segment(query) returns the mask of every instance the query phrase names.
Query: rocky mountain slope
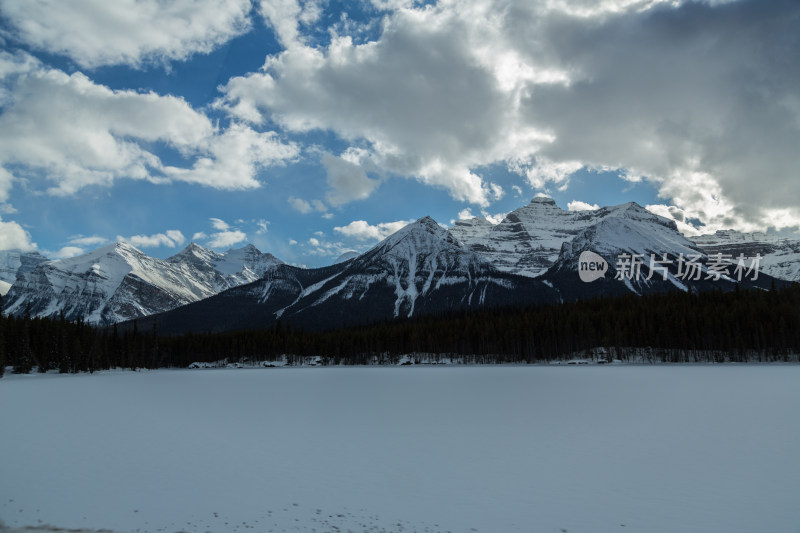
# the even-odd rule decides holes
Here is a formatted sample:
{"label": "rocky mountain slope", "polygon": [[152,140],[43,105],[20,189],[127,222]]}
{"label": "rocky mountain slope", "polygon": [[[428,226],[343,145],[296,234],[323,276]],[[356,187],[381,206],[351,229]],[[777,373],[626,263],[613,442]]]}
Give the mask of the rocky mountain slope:
{"label": "rocky mountain slope", "polygon": [[165,260],[149,257],[128,243],[115,243],[74,258],[45,262],[26,272],[21,272],[5,298],[5,312],[13,314],[29,313],[33,316],[56,316],[62,313],[69,320],[83,319],[94,324],[104,325],[161,312],[208,297],[223,290],[256,280],[268,270],[282,263],[270,254],[263,254],[251,246],[221,254],[203,248],[193,243],[180,253]]}
{"label": "rocky mountain slope", "polygon": [[[279,320],[304,328],[324,328],[486,306],[531,305],[588,297],[597,294],[675,290],[733,289],[736,285],[766,287],[775,279],[800,280],[800,241],[728,231],[690,241],[678,232],[675,222],[656,215],[634,203],[577,212],[562,210],[551,199],[538,197],[494,225],[480,217],[458,222],[448,231],[427,216],[394,233],[363,254],[348,252],[327,268],[307,269],[290,266],[250,245],[220,254],[192,243],[181,252],[165,260],[151,258],[128,244],[117,243],[75,258],[44,262],[36,256],[0,256],[15,280],[4,301],[6,313],[58,316],[104,325],[158,314],[150,323],[170,332],[237,329],[274,324]],[[714,267],[716,253],[749,258],[760,252],[759,279],[743,279],[734,262]],[[587,283],[578,267],[587,253],[607,269]],[[636,265],[623,262],[634,257]]]}
{"label": "rocky mountain slope", "polygon": [[794,239],[769,235],[762,233],[744,233],[733,230],[721,230],[713,234],[696,237],[693,240],[703,251],[710,255],[720,253],[729,255],[734,258],[742,254],[749,257],[761,254],[760,270],[776,278],[792,281],[800,281],[800,239]]}
{"label": "rocky mountain slope", "polygon": [[5,251],[0,251],[0,294],[5,295],[16,280],[17,272],[27,273],[34,269],[37,265],[47,261],[47,258],[38,252],[21,252],[17,250],[9,250]]}
{"label": "rocky mountain slope", "polygon": [[424,217],[400,230],[357,258],[320,269],[304,269],[283,265],[270,271],[259,281],[227,291],[208,299],[141,321],[140,328],[157,321],[159,332],[172,333],[270,326],[280,320],[295,327],[319,329],[470,308],[557,301],[555,290],[540,281],[502,272],[480,255],[461,246],[450,233],[429,217]]}
{"label": "rocky mountain slope", "polygon": [[496,226],[478,217],[458,222],[454,230],[461,243],[490,260],[496,267],[504,271],[531,277],[542,274],[555,264],[564,242],[569,242],[581,231],[608,218],[623,218],[638,223],[659,225],[677,231],[673,222],[652,213],[633,202],[589,211],[569,211],[559,208],[550,197],[534,197],[529,204],[511,212]]}

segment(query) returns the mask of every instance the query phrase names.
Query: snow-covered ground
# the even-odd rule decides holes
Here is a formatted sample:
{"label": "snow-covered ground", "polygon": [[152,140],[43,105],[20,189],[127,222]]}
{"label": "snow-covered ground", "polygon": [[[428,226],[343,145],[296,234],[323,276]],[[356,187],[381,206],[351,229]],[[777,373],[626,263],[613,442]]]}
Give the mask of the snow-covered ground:
{"label": "snow-covered ground", "polygon": [[210,369],[189,371],[117,372],[65,376],[51,375],[7,376],[0,380],[0,517],[8,527],[49,524],[67,528],[107,528],[119,531],[279,531],[626,532],[800,532],[800,365],[611,366]]}

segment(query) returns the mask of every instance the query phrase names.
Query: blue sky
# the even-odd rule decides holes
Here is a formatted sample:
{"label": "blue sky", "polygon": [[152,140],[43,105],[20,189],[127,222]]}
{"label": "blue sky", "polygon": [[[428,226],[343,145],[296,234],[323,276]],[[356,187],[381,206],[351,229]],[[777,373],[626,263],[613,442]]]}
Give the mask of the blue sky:
{"label": "blue sky", "polygon": [[800,41],[800,7],[793,1],[635,2],[631,0],[532,2],[465,0],[461,2],[244,0],[121,0],[111,3],[98,0],[0,0],[0,249],[37,249],[52,257],[68,257],[123,238],[154,257],[172,256],[192,240],[220,251],[250,243],[291,263],[313,266],[329,264],[344,250],[363,250],[411,220],[428,214],[444,225],[467,215],[497,217],[527,203],[535,194],[551,195],[564,210],[635,201],[675,220],[688,235],[724,228],[794,232],[800,228],[800,185],[796,147],[800,145]]}

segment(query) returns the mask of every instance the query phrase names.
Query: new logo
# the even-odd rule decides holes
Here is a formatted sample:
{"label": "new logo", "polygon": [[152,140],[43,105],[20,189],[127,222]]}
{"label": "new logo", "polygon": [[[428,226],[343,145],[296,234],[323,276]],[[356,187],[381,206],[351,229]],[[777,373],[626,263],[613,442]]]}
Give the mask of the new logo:
{"label": "new logo", "polygon": [[604,258],[597,254],[591,251],[585,251],[581,253],[578,262],[578,273],[581,281],[589,283],[604,277],[608,269],[608,264]]}

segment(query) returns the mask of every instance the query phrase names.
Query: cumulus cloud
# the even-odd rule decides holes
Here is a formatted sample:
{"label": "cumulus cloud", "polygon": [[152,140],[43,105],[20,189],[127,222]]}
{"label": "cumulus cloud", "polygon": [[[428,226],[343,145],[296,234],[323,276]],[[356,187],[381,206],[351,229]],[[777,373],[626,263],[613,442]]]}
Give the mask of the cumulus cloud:
{"label": "cumulus cloud", "polygon": [[598,204],[591,204],[578,200],[574,200],[567,203],[567,209],[570,211],[583,211],[596,210],[600,208]]}
{"label": "cumulus cloud", "polygon": [[322,157],[322,163],[326,171],[327,182],[332,189],[326,195],[326,200],[333,206],[339,206],[349,202],[368,198],[379,183],[379,181],[370,179],[363,167],[356,163],[325,152]]}
{"label": "cumulus cloud", "polygon": [[413,220],[403,221],[385,222],[372,225],[363,220],[357,220],[351,222],[345,226],[341,226],[334,227],[334,231],[346,236],[362,241],[374,241],[381,240],[414,221]]}
{"label": "cumulus cloud", "polygon": [[213,248],[226,248],[245,241],[247,240],[247,234],[239,230],[229,230],[215,233],[211,235],[210,239],[207,243],[207,245]]}
{"label": "cumulus cloud", "polygon": [[373,162],[384,170],[416,178],[425,183],[447,189],[454,198],[486,206],[498,192],[473,171],[474,167],[530,151],[536,140],[547,136],[518,123],[512,105],[491,74],[493,59],[487,54],[480,63],[470,47],[471,41],[480,42],[485,36],[475,20],[456,9],[402,10],[394,13],[387,20],[380,40],[358,45],[349,36],[335,36],[324,50],[296,43],[279,55],[268,58],[263,71],[231,80],[224,89],[226,96],[217,104],[239,118],[257,123],[272,119],[290,130],[302,132],[318,128],[334,130],[345,139],[366,142]]}
{"label": "cumulus cloud", "polygon": [[167,230],[167,232],[150,235],[136,235],[128,237],[118,236],[116,240],[127,242],[137,247],[146,248],[159,247],[164,246],[170,248],[174,248],[181,245],[185,242],[185,236],[178,230]]}
{"label": "cumulus cloud", "polygon": [[458,220],[464,220],[472,218],[474,216],[469,208],[466,208],[458,212]]}
{"label": "cumulus cloud", "polygon": [[655,214],[671,220],[675,221],[679,231],[689,237],[696,236],[706,232],[701,228],[697,228],[688,221],[684,210],[674,205],[655,204],[644,206],[647,210]]}
{"label": "cumulus cloud", "polygon": [[59,250],[47,255],[49,255],[56,259],[65,259],[75,257],[84,253],[85,249],[80,247],[74,246],[65,246]]}
{"label": "cumulus cloud", "polygon": [[183,60],[195,53],[206,53],[249,28],[250,0],[174,0],[167,2],[156,0],[26,0],[22,2],[6,0],[0,2],[0,13],[10,22],[14,36],[35,48],[68,56],[85,69],[106,65],[124,64],[136,67],[147,61]]}
{"label": "cumulus cloud", "polygon": [[[0,52],[0,105],[0,201],[6,201],[14,181],[25,180],[30,188],[38,189],[42,183],[51,194],[72,194],[87,186],[108,186],[118,179],[144,179],[156,183],[182,181],[228,190],[255,188],[261,186],[255,176],[259,168],[293,158],[299,153],[295,145],[281,143],[272,132],[259,133],[246,126],[233,123],[226,131],[215,127],[207,116],[195,110],[181,98],[109,88],[95,83],[81,73],[70,74],[46,67],[26,54]],[[191,166],[184,168],[163,165],[149,145],[167,146],[180,152]]]}
{"label": "cumulus cloud", "polygon": [[795,180],[800,132],[800,72],[796,53],[800,45],[800,4],[793,0],[720,2],[714,1],[563,0],[557,1],[444,1],[431,6],[380,4],[387,11],[377,38],[365,42],[335,32],[328,45],[313,47],[303,41],[299,14],[283,13],[293,21],[281,35],[287,49],[267,59],[262,71],[229,80],[217,105],[238,118],[258,124],[273,120],[290,131],[329,130],[367,151],[372,162],[386,172],[402,175],[448,190],[454,198],[486,207],[497,194],[477,169],[501,161],[535,188],[567,188],[571,174],[582,168],[618,171],[625,180],[650,180],[664,198],[710,227],[797,226],[799,222],[800,181]]}
{"label": "cumulus cloud", "polygon": [[481,213],[484,218],[489,222],[494,225],[499,224],[505,218],[508,213],[502,213],[490,214],[488,211],[484,210]]}
{"label": "cumulus cloud", "polygon": [[12,221],[4,221],[0,218],[0,250],[9,250],[32,251],[37,250],[37,245],[32,242],[29,232],[16,222]]}
{"label": "cumulus cloud", "polygon": [[298,27],[308,25],[318,20],[322,12],[320,2],[316,1],[280,0],[261,0],[258,4],[260,13],[267,23],[273,28],[281,43],[287,48],[293,46],[303,39]]}
{"label": "cumulus cloud", "polygon": [[212,217],[209,219],[211,223],[213,228],[220,231],[224,231],[230,229],[230,225],[222,219]]}
{"label": "cumulus cloud", "polygon": [[[192,241],[202,241],[207,246],[213,248],[228,248],[247,240],[247,234],[223,219],[212,217],[208,219],[214,231],[210,233],[202,232],[204,231],[193,233]],[[262,220],[257,224],[259,228],[266,227],[267,222]],[[260,234],[261,230],[259,229],[256,234]],[[244,222],[240,220],[236,222]]]}
{"label": "cumulus cloud", "polygon": [[288,202],[291,207],[302,214],[306,214],[311,213],[313,209],[311,205],[308,201],[301,198],[293,197],[289,197]]}
{"label": "cumulus cloud", "polygon": [[307,214],[315,211],[320,212],[324,212],[328,209],[321,201],[317,200],[308,201],[301,198],[290,196],[287,201],[291,207],[302,214]]}

